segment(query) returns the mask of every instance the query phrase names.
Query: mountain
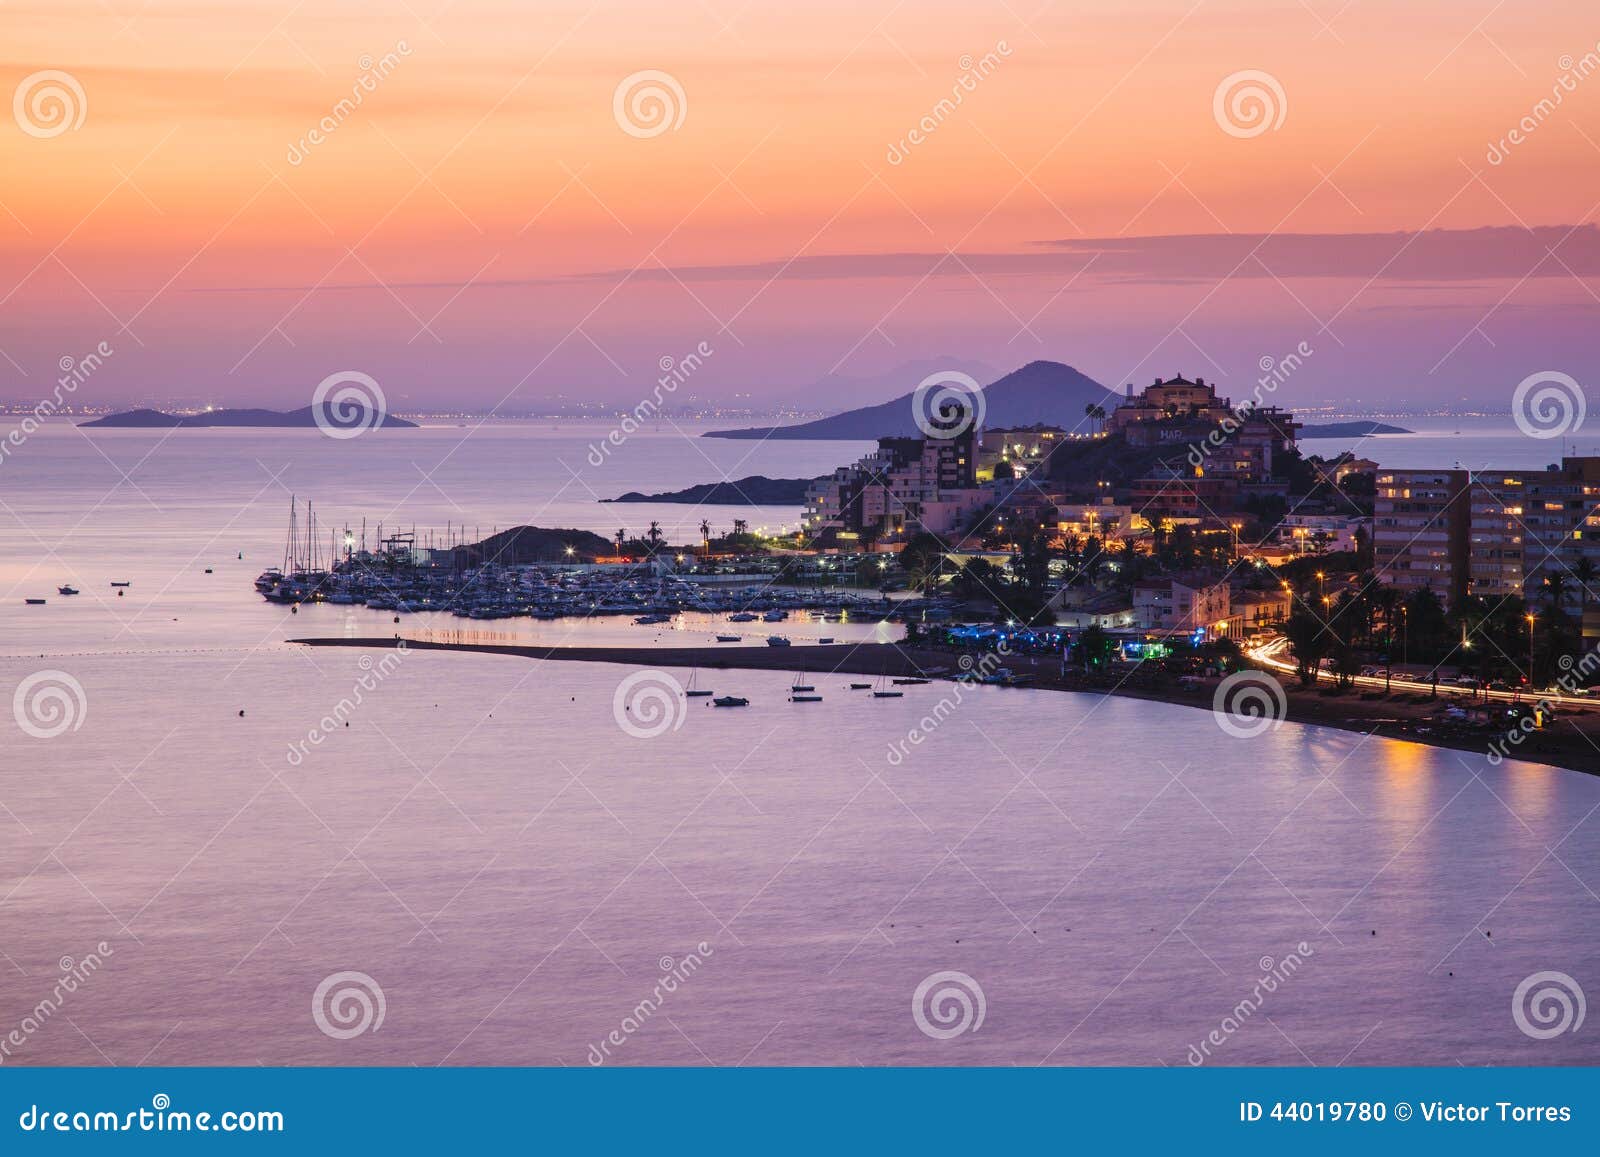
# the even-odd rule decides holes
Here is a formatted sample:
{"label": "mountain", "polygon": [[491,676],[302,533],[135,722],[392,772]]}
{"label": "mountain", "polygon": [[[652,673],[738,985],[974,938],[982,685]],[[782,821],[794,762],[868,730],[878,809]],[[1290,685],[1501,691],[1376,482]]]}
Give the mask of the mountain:
{"label": "mountain", "polygon": [[601,499],[605,503],[685,503],[715,505],[798,505],[804,502],[806,492],[813,479],[775,479],[757,475],[732,481],[694,485],[682,490],[649,494],[632,491],[613,499]]}
{"label": "mountain", "polygon": [[859,376],[831,373],[799,388],[793,395],[797,408],[815,413],[829,413],[843,410],[881,399],[893,398],[904,390],[907,384],[918,382],[938,371],[960,371],[980,382],[992,381],[998,372],[987,363],[948,356],[910,360],[880,374]]}
{"label": "mountain", "polygon": [[[81,423],[84,428],[136,428],[145,429],[239,427],[309,428],[319,426],[312,405],[286,412],[263,409],[224,409],[193,414],[177,415],[151,409],[136,409]],[[415,423],[385,413],[380,423],[371,423],[389,428],[417,428]],[[341,431],[352,427],[352,423],[338,420],[336,416],[328,413],[325,405],[326,419],[331,428]]]}
{"label": "mountain", "polygon": [[[983,388],[985,403],[984,425],[991,428],[1029,426],[1042,423],[1072,429],[1084,424],[1084,406],[1094,403],[1112,410],[1120,400],[1118,396],[1074,368],[1061,363],[1040,360],[1029,363]],[[869,440],[892,436],[919,436],[913,405],[914,390],[890,401],[791,426],[754,428],[708,432],[705,436],[738,439],[812,439]]]}

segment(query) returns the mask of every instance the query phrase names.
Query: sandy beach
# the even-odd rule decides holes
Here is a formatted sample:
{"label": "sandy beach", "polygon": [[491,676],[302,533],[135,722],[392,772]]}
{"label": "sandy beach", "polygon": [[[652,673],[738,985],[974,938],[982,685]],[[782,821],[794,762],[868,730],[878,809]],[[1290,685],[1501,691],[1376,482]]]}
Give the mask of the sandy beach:
{"label": "sandy beach", "polygon": [[[1284,680],[1287,720],[1482,754],[1494,745],[1509,758],[1600,775],[1600,708],[1563,710],[1550,724],[1515,744],[1505,743],[1506,728],[1442,723],[1437,716],[1450,704],[1471,705],[1469,693],[1441,687],[1434,698],[1424,685],[1396,684],[1392,693],[1348,691],[1333,694],[1326,678],[1312,689]],[[809,673],[901,677],[924,674],[934,678],[955,678],[963,671],[962,655],[979,662],[974,652],[890,644],[843,644],[762,648],[672,647],[557,647],[405,641],[407,650],[466,651],[552,661],[599,662],[648,667],[805,671]],[[1212,711],[1217,679],[1197,680],[1181,686],[1176,676],[1143,677],[1136,671],[1113,672],[1088,679],[1061,668],[1059,656],[1011,654],[1000,663],[1014,673],[1028,676],[1028,686],[1034,689],[1137,698]],[[392,648],[396,638],[294,638],[290,643],[321,647]]]}

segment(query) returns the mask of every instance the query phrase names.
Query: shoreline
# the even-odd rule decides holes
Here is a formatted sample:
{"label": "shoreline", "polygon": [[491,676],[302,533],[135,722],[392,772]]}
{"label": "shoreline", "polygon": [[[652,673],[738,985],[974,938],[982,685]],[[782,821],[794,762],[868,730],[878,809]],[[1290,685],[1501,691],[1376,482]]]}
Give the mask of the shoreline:
{"label": "shoreline", "polygon": [[[944,667],[946,671],[928,676],[943,681],[959,671],[960,651],[879,643],[745,647],[557,646],[419,641],[405,640],[406,649],[469,652],[558,661],[613,663],[644,667],[692,667],[905,677]],[[1431,716],[1439,707],[1466,697],[1442,690],[1437,700],[1411,688],[1370,700],[1355,692],[1324,696],[1325,682],[1311,690],[1285,683],[1288,721],[1486,756],[1492,741],[1504,739],[1505,729],[1462,735],[1419,733],[1417,727],[1436,726]],[[1004,657],[1003,666],[1032,677],[1026,689],[1118,696],[1212,711],[1212,699],[1218,680],[1208,679],[1195,688],[1139,686],[1061,675],[1058,657],[1017,654]],[[1554,724],[1515,747],[1504,744],[1507,759],[1600,776],[1600,713],[1564,713]],[[289,639],[287,643],[316,647],[351,647],[373,650],[393,649],[398,637]]]}

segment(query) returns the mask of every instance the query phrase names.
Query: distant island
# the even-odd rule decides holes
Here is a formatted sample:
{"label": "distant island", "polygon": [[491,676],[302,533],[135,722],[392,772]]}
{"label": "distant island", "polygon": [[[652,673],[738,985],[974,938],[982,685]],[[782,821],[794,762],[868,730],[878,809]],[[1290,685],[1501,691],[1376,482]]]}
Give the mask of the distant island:
{"label": "distant island", "polygon": [[609,503],[685,503],[715,505],[798,505],[804,502],[806,492],[813,479],[776,479],[758,475],[732,481],[694,485],[681,490],[649,494],[629,492],[616,498],[600,500]]}
{"label": "distant island", "polygon": [[[1092,404],[1114,410],[1121,398],[1069,365],[1039,359],[987,385],[983,390],[984,410],[983,424],[989,428],[1018,428],[1043,424],[1075,429],[1082,425],[1088,430],[1085,407]],[[888,436],[920,436],[913,404],[915,390],[888,402],[851,410],[822,419],[786,426],[709,431],[704,437],[739,439],[828,439],[869,441]]]}
{"label": "distant island", "polygon": [[1379,422],[1361,420],[1315,425],[1304,425],[1297,435],[1302,438],[1340,438],[1379,435],[1412,434],[1412,430]]}
{"label": "distant island", "polygon": [[[308,406],[287,412],[262,409],[222,409],[193,414],[177,415],[146,408],[136,409],[107,416],[79,424],[85,428],[121,428],[154,429],[229,427],[285,428],[313,428],[319,425],[313,406]],[[391,428],[417,428],[417,424],[385,413],[381,420],[370,425]],[[336,415],[326,413],[324,421],[333,428],[341,430],[350,428],[351,422],[339,420]]]}

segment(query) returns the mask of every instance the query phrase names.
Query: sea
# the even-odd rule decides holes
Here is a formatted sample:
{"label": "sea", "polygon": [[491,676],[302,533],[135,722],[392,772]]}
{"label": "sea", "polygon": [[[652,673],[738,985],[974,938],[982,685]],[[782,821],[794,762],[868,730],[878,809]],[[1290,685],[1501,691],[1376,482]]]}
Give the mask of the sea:
{"label": "sea", "polygon": [[[374,431],[345,442],[298,430],[87,431],[47,422],[0,461],[0,1065],[1160,1065],[1595,1064],[1600,1038],[1577,1012],[1600,985],[1600,778],[1292,722],[1246,730],[1204,709],[1138,700],[934,682],[878,699],[843,677],[807,675],[821,702],[790,702],[797,673],[612,666],[421,650],[309,649],[285,641],[303,636],[425,637],[460,625],[330,605],[291,611],[261,601],[250,580],[281,559],[291,494],[313,501],[323,527],[491,530],[521,523],[697,538],[699,521],[793,527],[798,509],[605,505],[598,499],[752,474],[808,477],[859,455],[859,444],[714,441],[686,423],[636,431],[596,467],[587,458],[605,423],[525,422]],[[1448,419],[1441,428],[1357,447],[1385,464],[1543,463],[1550,445]],[[704,644],[717,624],[704,618],[645,628],[625,620],[490,626],[550,643]],[[795,622],[784,633],[876,638],[886,627]],[[723,710],[675,693],[688,680],[750,704]]]}

